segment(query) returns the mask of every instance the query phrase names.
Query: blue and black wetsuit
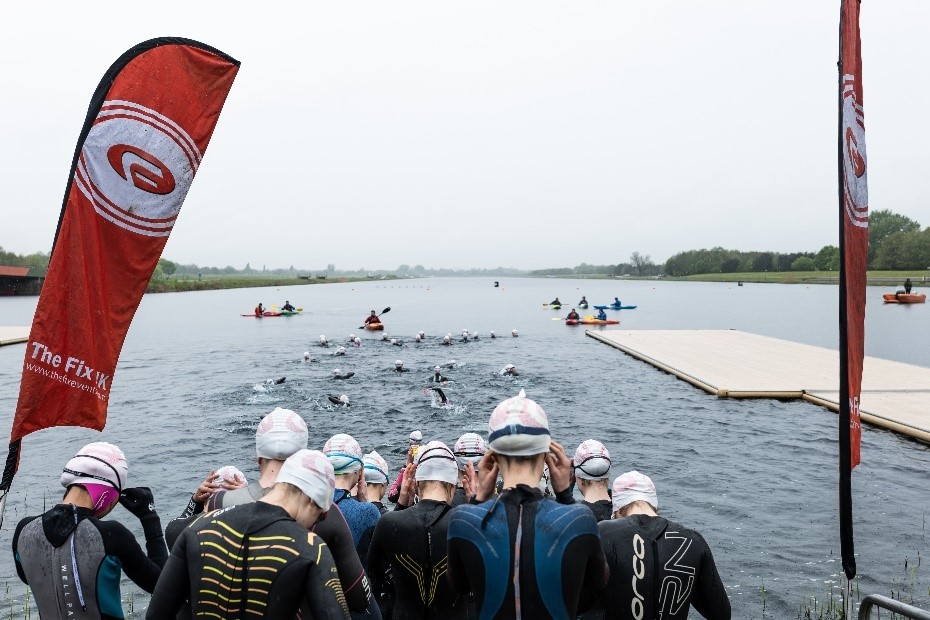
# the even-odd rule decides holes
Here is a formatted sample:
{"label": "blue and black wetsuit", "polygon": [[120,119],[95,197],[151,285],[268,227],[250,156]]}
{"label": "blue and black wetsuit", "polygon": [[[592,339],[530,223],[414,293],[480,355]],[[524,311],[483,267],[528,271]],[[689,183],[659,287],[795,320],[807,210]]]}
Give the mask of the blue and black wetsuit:
{"label": "blue and black wetsuit", "polygon": [[157,514],[153,511],[140,520],[145,534],[147,554],[143,552],[135,538],[125,526],[115,521],[102,521],[93,516],[93,510],[60,503],[42,515],[24,518],[17,526],[13,536],[12,547],[17,573],[22,581],[31,587],[41,618],[100,618],[107,620],[124,618],[119,587],[122,571],[144,591],[151,593],[168,558],[168,553]]}
{"label": "blue and black wetsuit", "polygon": [[448,532],[449,577],[455,591],[461,595],[473,591],[480,618],[574,619],[580,611],[587,609],[607,582],[607,566],[599,539],[596,520],[588,508],[578,505],[564,505],[544,498],[540,489],[519,484],[515,489],[507,489],[496,499],[476,505],[461,505],[453,509]]}
{"label": "blue and black wetsuit", "polygon": [[204,514],[197,518],[181,535],[172,549],[171,556],[155,589],[146,616],[150,619],[173,618],[189,598],[193,616],[279,618],[303,617],[345,619],[348,611],[332,555],[323,540],[294,521],[282,507],[262,502],[254,502]]}
{"label": "blue and black wetsuit", "polygon": [[598,523],[602,542],[610,567],[610,579],[603,595],[605,618],[624,618],[635,617],[680,620],[687,618],[690,604],[706,619],[729,620],[732,615],[729,600],[717,570],[711,551],[700,533],[660,517],[634,515],[630,517]]}
{"label": "blue and black wetsuit", "polygon": [[334,489],[334,505],[337,505],[343,514],[352,534],[353,542],[364,567],[367,562],[367,551],[374,529],[381,515],[380,511],[374,504],[367,502],[360,502],[349,494],[349,490],[341,489]]}
{"label": "blue and black wetsuit", "polygon": [[384,515],[375,529],[368,555],[368,566],[375,592],[385,591],[384,576],[391,575],[394,605],[392,615],[393,620],[422,619],[464,619],[466,615],[466,596],[453,593],[445,575],[447,568],[447,532],[452,510],[448,504],[433,500],[422,500],[413,506]]}

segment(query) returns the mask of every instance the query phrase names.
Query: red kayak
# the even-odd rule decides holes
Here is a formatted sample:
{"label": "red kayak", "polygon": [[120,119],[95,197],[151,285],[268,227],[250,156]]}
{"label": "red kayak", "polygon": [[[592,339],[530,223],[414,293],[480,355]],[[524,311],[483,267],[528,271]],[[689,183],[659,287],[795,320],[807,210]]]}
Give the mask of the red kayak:
{"label": "red kayak", "polygon": [[602,320],[594,318],[583,318],[581,319],[569,319],[565,320],[565,325],[576,325],[580,324],[587,325],[607,325],[618,324],[621,322],[617,320]]}

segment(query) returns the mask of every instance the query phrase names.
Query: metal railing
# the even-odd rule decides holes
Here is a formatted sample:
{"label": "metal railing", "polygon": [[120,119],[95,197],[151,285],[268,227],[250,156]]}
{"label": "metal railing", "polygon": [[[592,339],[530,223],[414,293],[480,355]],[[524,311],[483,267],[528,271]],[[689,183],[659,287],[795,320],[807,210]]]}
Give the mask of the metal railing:
{"label": "metal railing", "polygon": [[868,620],[871,616],[872,608],[875,607],[888,610],[905,618],[917,620],[930,620],[930,612],[925,611],[897,600],[887,597],[879,595],[867,595],[862,599],[859,610],[858,616],[858,620]]}

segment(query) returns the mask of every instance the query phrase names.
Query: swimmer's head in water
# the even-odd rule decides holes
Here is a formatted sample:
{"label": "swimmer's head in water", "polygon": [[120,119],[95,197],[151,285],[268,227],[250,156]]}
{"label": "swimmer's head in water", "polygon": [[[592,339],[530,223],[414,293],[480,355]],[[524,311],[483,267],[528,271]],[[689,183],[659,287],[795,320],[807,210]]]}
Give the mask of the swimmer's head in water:
{"label": "swimmer's head in water", "polygon": [[490,418],[488,443],[491,449],[506,456],[529,456],[549,452],[550,438],[548,419],[543,409],[534,401],[526,397],[525,391],[521,389],[519,394],[500,403],[494,410]]}
{"label": "swimmer's head in water", "polygon": [[439,373],[441,370],[440,366],[436,365],[438,366],[434,366],[433,370],[435,371],[433,372]]}
{"label": "swimmer's head in water", "polygon": [[346,349],[342,346],[341,346],[337,348],[336,353],[338,355],[343,355],[346,353]]}
{"label": "swimmer's head in water", "polygon": [[422,340],[421,336],[418,333],[415,337],[415,341],[417,342],[421,342]]}
{"label": "swimmer's head in water", "polygon": [[349,397],[344,394],[339,397],[340,402],[344,404],[349,404]]}
{"label": "swimmer's head in water", "polygon": [[306,351],[305,351],[303,355],[303,357],[305,361],[309,361],[311,357],[310,353]]}
{"label": "swimmer's head in water", "polygon": [[308,431],[306,423],[296,412],[278,407],[265,416],[259,424],[256,433],[256,453],[259,458],[278,460],[283,460],[300,449],[306,448],[308,439]]}
{"label": "swimmer's head in water", "polygon": [[327,340],[327,339],[325,335],[320,335],[319,338],[320,342],[326,342]]}
{"label": "swimmer's head in water", "polygon": [[392,345],[397,344],[398,341],[396,339],[392,338],[391,337],[390,341]]}
{"label": "swimmer's head in water", "polygon": [[336,376],[342,374],[340,369],[337,368],[332,371],[332,374]]}
{"label": "swimmer's head in water", "polygon": [[408,439],[408,443],[411,445],[419,444],[423,440],[423,436],[422,432],[418,430],[414,430],[409,434]]}
{"label": "swimmer's head in water", "polygon": [[403,361],[401,360],[395,360],[394,364],[395,368],[402,368],[403,366]]}

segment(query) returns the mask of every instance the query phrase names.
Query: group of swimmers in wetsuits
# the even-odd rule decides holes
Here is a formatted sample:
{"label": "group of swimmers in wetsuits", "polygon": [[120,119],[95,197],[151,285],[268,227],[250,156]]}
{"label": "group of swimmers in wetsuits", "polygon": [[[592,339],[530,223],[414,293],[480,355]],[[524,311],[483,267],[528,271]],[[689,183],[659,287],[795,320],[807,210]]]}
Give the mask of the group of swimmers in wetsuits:
{"label": "group of swimmers in wetsuits", "polygon": [[[662,518],[653,480],[635,470],[624,473],[610,483],[611,454],[599,440],[583,441],[571,456],[550,434],[547,412],[522,391],[496,405],[489,418],[487,437],[467,432],[450,445],[411,432],[404,465],[394,477],[385,459],[375,451],[366,453],[350,434],[335,434],[318,450],[308,448],[308,426],[297,412],[277,407],[259,422],[254,439],[259,478],[250,481],[233,465],[211,470],[183,510],[163,531],[151,489],[129,487],[127,459],[118,447],[99,441],[83,447],[63,468],[64,499],[44,514],[22,519],[12,537],[17,575],[32,588],[42,618],[123,618],[119,588],[120,570],[151,595],[147,619],[204,616],[278,618],[463,618],[686,618],[691,606],[706,618],[730,619],[730,604],[709,548],[699,532]],[[145,539],[145,552],[126,527],[106,517],[119,503],[139,519]]]}

